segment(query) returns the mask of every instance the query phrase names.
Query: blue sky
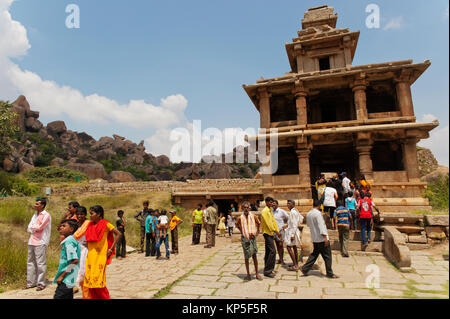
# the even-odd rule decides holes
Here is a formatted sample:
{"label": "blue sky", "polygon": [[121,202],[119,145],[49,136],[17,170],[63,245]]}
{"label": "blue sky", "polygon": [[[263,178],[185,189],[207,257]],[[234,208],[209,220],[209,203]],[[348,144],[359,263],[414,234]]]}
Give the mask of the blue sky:
{"label": "blue sky", "polygon": [[[171,109],[180,116],[166,126],[159,122],[135,127],[129,121],[111,120],[106,122],[86,120],[67,110],[58,111],[58,106],[43,105],[50,97],[29,99],[33,109],[41,110],[41,119],[44,123],[62,118],[70,129],[87,132],[97,138],[116,133],[137,142],[146,138],[147,151],[157,153],[163,150],[154,141],[170,128],[201,118],[203,128],[258,127],[259,122],[258,113],[242,88],[242,84],[251,84],[261,77],[274,77],[290,71],[284,43],[291,41],[301,27],[301,19],[308,8],[324,4],[332,5],[339,17],[337,27],[361,31],[359,42],[353,65],[409,59],[420,62],[430,58],[432,65],[412,87],[416,115],[419,121],[427,113],[426,119],[436,117],[441,121],[440,129],[447,127],[448,135],[449,85],[448,1],[439,0],[427,1],[298,1],[200,1],[88,0],[15,0],[9,8],[12,18],[25,27],[29,46],[23,53],[12,57],[11,61],[22,70],[28,70],[44,81],[51,81],[59,88],[66,86],[76,90],[84,96],[98,95],[114,101],[119,105],[128,105],[131,100],[144,100],[146,104],[138,107],[161,106],[161,100],[177,94],[181,104]],[[365,25],[366,16],[365,7],[372,2],[381,8],[381,28],[369,30]],[[68,29],[65,25],[66,16],[65,7],[72,2],[80,7],[81,29]],[[438,156],[441,162],[448,165],[448,136],[447,149]],[[11,89],[2,98],[14,99]],[[26,92],[27,85],[17,85]],[[79,112],[85,111],[81,105]]]}

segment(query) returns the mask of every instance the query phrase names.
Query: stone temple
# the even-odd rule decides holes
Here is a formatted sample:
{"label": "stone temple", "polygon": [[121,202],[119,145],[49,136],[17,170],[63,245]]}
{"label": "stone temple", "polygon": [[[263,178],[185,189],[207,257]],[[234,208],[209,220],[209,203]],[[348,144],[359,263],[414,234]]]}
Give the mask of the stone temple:
{"label": "stone temple", "polygon": [[[360,32],[336,28],[337,15],[330,6],[321,6],[307,10],[302,21],[302,28],[291,42],[285,45],[291,71],[281,76],[260,80],[253,84],[243,86],[260,115],[260,128],[265,129],[278,128],[278,169],[275,173],[262,175],[263,185],[261,189],[262,196],[272,196],[280,201],[280,206],[285,206],[287,199],[295,199],[301,212],[307,212],[311,207],[314,191],[313,184],[321,173],[346,171],[350,178],[354,179],[364,174],[371,183],[375,202],[383,212],[402,213],[431,209],[428,200],[421,196],[426,183],[420,181],[416,144],[422,139],[429,138],[429,132],[440,124],[436,121],[432,123],[419,123],[415,119],[411,86],[431,64],[429,60],[414,64],[412,60],[396,61],[363,65],[353,65]],[[269,132],[262,137],[269,138]]]}

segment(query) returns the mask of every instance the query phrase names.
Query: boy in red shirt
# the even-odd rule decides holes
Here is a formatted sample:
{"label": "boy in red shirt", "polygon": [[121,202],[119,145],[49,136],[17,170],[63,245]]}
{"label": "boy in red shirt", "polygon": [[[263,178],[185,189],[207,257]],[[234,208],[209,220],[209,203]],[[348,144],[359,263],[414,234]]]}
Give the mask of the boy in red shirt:
{"label": "boy in red shirt", "polygon": [[358,205],[357,210],[359,214],[361,229],[363,249],[365,249],[371,241],[370,237],[371,227],[373,223],[373,218],[372,207],[375,208],[378,213],[380,213],[379,209],[375,205],[372,201],[367,193],[363,193]]}

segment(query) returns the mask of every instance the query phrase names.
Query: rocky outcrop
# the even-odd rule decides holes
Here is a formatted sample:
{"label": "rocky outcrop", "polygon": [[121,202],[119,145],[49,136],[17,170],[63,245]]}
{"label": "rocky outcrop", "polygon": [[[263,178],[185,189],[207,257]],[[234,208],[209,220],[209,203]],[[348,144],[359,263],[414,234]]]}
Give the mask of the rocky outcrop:
{"label": "rocky outcrop", "polygon": [[136,181],[136,179],[131,173],[122,171],[112,171],[110,174],[110,182],[132,182]]}
{"label": "rocky outcrop", "polygon": [[84,173],[91,179],[96,179],[100,178],[104,179],[108,179],[109,177],[105,169],[102,164],[95,161],[89,160],[88,161],[76,159],[71,159],[67,165],[65,166],[67,169],[76,170],[80,171]]}
{"label": "rocky outcrop", "polygon": [[436,180],[443,176],[447,176],[445,175],[449,174],[449,168],[444,166],[439,166],[437,169],[426,175],[422,177],[422,181],[423,180],[427,182],[431,182]]}

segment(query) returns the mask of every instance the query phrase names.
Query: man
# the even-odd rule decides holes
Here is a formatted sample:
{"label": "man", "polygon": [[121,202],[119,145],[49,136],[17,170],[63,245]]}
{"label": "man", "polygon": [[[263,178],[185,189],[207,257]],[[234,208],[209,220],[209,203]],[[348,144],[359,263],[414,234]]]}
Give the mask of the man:
{"label": "man", "polygon": [[146,235],[145,222],[148,215],[150,211],[149,210],[149,201],[144,201],[143,204],[143,210],[139,211],[134,217],[140,224],[140,251],[137,252],[139,253],[143,253],[144,251],[144,243]]}
{"label": "man", "polygon": [[33,288],[37,286],[37,292],[46,288],[46,251],[50,241],[51,225],[51,216],[45,209],[47,202],[45,198],[40,198],[38,197],[33,208],[37,211],[33,216],[28,226],[27,231],[31,234],[28,243],[27,270],[27,284],[25,289]]}
{"label": "man", "polygon": [[[154,256],[154,254],[152,254],[153,243],[155,242],[155,232],[154,228],[155,228],[153,221],[154,215],[153,217],[154,211],[155,210],[151,209],[150,209],[145,222],[146,238],[145,253],[145,257]],[[153,252],[156,253],[156,250]]]}
{"label": "man", "polygon": [[277,200],[273,200],[272,210],[276,223],[281,235],[280,237],[276,236],[274,236],[277,251],[279,256],[279,260],[275,263],[284,265],[285,264],[283,259],[284,253],[284,241],[283,243],[285,231],[287,229],[288,225],[289,216],[287,212],[283,209],[279,208]]}
{"label": "man", "polygon": [[335,211],[335,223],[338,229],[340,246],[341,250],[341,255],[344,257],[349,257],[348,251],[348,247],[349,235],[352,223],[352,216],[349,210],[344,205],[344,200],[339,199],[337,203],[337,207]]}
{"label": "man", "polygon": [[251,280],[251,277],[249,269],[249,259],[252,258],[254,263],[255,271],[255,276],[258,280],[262,280],[262,277],[258,274],[257,248],[257,244],[256,237],[258,236],[260,223],[259,219],[253,214],[249,212],[250,206],[249,202],[245,202],[241,205],[243,212],[238,218],[236,222],[236,227],[240,230],[241,234],[241,242],[244,253],[245,264],[246,268],[247,274],[245,281]]}
{"label": "man", "polygon": [[321,213],[318,209],[320,208],[320,200],[314,200],[313,209],[309,211],[306,217],[307,225],[310,229],[312,239],[314,248],[312,253],[305,264],[301,269],[302,273],[307,277],[307,274],[312,268],[319,255],[320,254],[324,260],[326,267],[326,276],[329,278],[339,278],[332,272],[332,254],[330,245],[326,226],[323,217]]}
{"label": "man", "polygon": [[204,224],[206,231],[206,242],[207,244],[203,247],[207,248],[211,248],[215,246],[215,236],[218,218],[217,214],[217,210],[214,206],[214,201],[209,201],[206,206],[207,208],[205,212],[204,219]]}
{"label": "man", "polygon": [[332,229],[335,229],[334,220],[334,213],[336,206],[336,202],[338,198],[338,194],[336,190],[333,186],[334,185],[332,181],[329,181],[324,189],[322,194],[323,198],[324,213],[328,216],[327,224],[330,219],[331,221],[331,225]]}
{"label": "man", "polygon": [[345,172],[344,172],[341,174],[342,178],[342,184],[344,196],[344,198],[348,197],[348,194],[352,191],[351,186],[351,180],[347,177],[347,173]]}
{"label": "man", "polygon": [[202,226],[204,217],[204,213],[202,208],[203,206],[200,202],[197,206],[197,209],[193,211],[192,218],[192,228],[193,226],[192,244],[190,245],[196,245],[200,243],[200,239]]}
{"label": "man", "polygon": [[272,278],[276,277],[274,272],[276,257],[276,251],[274,243],[274,233],[279,237],[281,236],[271,209],[274,199],[270,197],[266,197],[265,201],[266,205],[261,214],[261,224],[264,238],[265,242],[265,255],[264,259],[265,261],[264,272],[264,276]]}
{"label": "man", "polygon": [[284,241],[286,244],[288,252],[294,264],[287,269],[293,271],[298,271],[298,252],[297,247],[301,248],[301,235],[300,231],[298,227],[303,221],[303,217],[298,211],[295,207],[295,203],[292,199],[287,201],[287,206],[290,211],[288,220],[287,229],[285,230]]}
{"label": "man", "polygon": [[178,225],[182,223],[184,221],[177,216],[176,215],[176,211],[171,209],[170,214],[171,214],[170,225],[171,238],[172,246],[171,253],[174,254],[178,254],[179,251],[178,246]]}

